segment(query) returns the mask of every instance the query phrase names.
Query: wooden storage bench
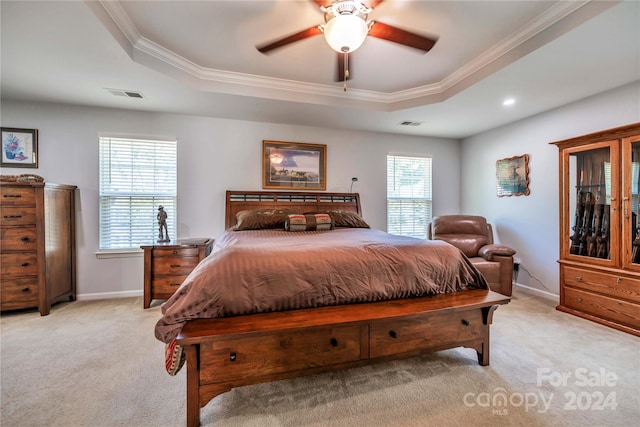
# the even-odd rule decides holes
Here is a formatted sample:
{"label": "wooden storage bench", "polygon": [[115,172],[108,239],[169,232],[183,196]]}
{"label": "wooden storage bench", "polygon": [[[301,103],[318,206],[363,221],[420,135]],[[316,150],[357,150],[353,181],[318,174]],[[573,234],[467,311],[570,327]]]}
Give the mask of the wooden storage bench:
{"label": "wooden storage bench", "polygon": [[365,365],[372,362],[396,359],[457,347],[468,347],[476,350],[479,363],[484,366],[489,364],[489,331],[494,310],[500,305],[508,303],[510,298],[488,290],[470,290],[460,292],[424,297],[358,304],[189,321],[178,335],[177,343],[185,349],[187,376],[187,425],[191,427],[200,425],[200,409],[216,396],[235,387],[278,380]]}

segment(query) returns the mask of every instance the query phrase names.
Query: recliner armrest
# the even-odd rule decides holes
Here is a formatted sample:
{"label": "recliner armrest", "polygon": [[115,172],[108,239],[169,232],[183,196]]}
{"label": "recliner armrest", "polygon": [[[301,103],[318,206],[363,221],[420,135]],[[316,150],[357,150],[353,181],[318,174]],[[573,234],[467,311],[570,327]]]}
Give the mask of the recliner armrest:
{"label": "recliner armrest", "polygon": [[478,254],[480,256],[488,261],[492,261],[494,256],[502,256],[509,257],[515,255],[516,251],[509,247],[497,244],[490,244],[481,247]]}

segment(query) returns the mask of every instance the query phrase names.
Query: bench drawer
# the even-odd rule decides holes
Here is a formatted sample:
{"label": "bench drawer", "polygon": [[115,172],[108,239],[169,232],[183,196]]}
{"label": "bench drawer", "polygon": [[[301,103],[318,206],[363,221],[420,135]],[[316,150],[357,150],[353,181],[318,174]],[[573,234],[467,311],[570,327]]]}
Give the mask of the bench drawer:
{"label": "bench drawer", "polygon": [[322,327],[286,332],[272,332],[245,338],[210,340],[201,345],[201,371],[203,375],[201,382],[212,383],[240,381],[248,377],[260,377],[284,372],[331,365],[359,360],[361,356],[360,325],[344,326]]}
{"label": "bench drawer", "polygon": [[471,310],[458,312],[451,314],[426,313],[409,316],[405,316],[401,318],[372,321],[370,328],[370,354],[371,358],[388,356],[415,351],[423,348],[436,347],[451,343],[482,338],[484,329],[482,314],[480,310]]}

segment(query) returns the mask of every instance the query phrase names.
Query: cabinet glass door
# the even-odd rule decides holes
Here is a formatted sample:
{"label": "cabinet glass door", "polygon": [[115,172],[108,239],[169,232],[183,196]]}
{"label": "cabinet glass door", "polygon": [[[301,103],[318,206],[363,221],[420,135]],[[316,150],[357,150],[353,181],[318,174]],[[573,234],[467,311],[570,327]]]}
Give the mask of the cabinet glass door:
{"label": "cabinet glass door", "polygon": [[611,231],[616,229],[616,197],[619,177],[616,173],[618,169],[616,164],[612,162],[611,146],[598,145],[586,150],[570,152],[568,156],[569,174],[569,224],[568,246],[570,255],[606,260],[612,260],[611,250],[612,238]]}
{"label": "cabinet glass door", "polygon": [[623,140],[623,178],[622,231],[624,266],[640,270],[640,211],[639,200],[640,178],[640,137],[628,138]]}

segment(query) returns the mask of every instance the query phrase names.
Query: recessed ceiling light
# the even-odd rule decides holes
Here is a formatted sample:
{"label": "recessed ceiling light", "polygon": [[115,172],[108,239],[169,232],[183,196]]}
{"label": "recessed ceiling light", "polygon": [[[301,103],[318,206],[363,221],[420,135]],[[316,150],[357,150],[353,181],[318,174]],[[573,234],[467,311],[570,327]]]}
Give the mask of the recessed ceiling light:
{"label": "recessed ceiling light", "polygon": [[513,98],[507,98],[503,103],[504,106],[510,106],[515,104],[515,99]]}

